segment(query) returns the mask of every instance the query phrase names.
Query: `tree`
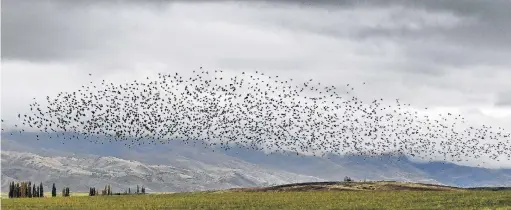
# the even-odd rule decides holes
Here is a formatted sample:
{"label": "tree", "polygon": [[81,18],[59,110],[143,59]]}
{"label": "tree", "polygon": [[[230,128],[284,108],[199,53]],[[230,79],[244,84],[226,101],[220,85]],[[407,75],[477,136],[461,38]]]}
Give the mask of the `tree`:
{"label": "tree", "polygon": [[32,184],[29,180],[27,188],[27,193],[29,198],[32,198]]}
{"label": "tree", "polygon": [[36,185],[35,182],[32,189],[32,193],[33,197],[38,197],[39,194],[38,193],[36,189]]}
{"label": "tree", "polygon": [[9,189],[8,196],[9,198],[13,198],[13,187],[12,183],[14,182],[9,182]]}
{"label": "tree", "polygon": [[15,182],[14,181],[10,184],[11,194],[11,198],[15,198]]}
{"label": "tree", "polygon": [[141,189],[142,194],[145,194],[145,187],[143,185]]}
{"label": "tree", "polygon": [[131,194],[131,191],[129,187],[128,190],[128,194]]}
{"label": "tree", "polygon": [[96,196],[97,192],[95,188],[96,187],[92,187],[91,186],[89,195],[92,196]]}
{"label": "tree", "polygon": [[20,186],[20,184],[18,183],[16,183],[16,189],[15,187],[16,191],[16,196],[17,198],[21,197]]}
{"label": "tree", "polygon": [[21,198],[25,197],[26,193],[26,184],[25,182],[21,182],[20,187],[20,197],[23,197]]}
{"label": "tree", "polygon": [[70,195],[70,191],[69,187],[64,187],[62,190],[62,196],[65,197],[69,197]]}
{"label": "tree", "polygon": [[30,192],[31,188],[29,188],[29,182],[25,182],[24,185],[24,193],[25,195],[24,196],[28,198],[29,196],[29,190]]}
{"label": "tree", "polygon": [[137,189],[136,194],[139,194],[140,193],[139,189],[139,185],[137,185]]}
{"label": "tree", "polygon": [[12,183],[12,196],[13,198],[17,197],[16,194],[16,185],[14,181]]}
{"label": "tree", "polygon": [[56,183],[53,183],[52,190],[52,197],[56,197],[57,195],[57,190],[55,184]]}
{"label": "tree", "polygon": [[350,177],[346,176],[345,175],[344,182],[352,182],[353,181]]}
{"label": "tree", "polygon": [[10,191],[10,197],[13,198],[15,197],[15,186],[14,181],[10,183],[10,189],[11,193]]}
{"label": "tree", "polygon": [[44,197],[44,192],[42,183],[41,181],[39,188],[40,188],[39,193],[39,197]]}
{"label": "tree", "polygon": [[20,185],[20,197],[24,197],[24,188],[23,190],[24,186],[24,182],[21,182]]}

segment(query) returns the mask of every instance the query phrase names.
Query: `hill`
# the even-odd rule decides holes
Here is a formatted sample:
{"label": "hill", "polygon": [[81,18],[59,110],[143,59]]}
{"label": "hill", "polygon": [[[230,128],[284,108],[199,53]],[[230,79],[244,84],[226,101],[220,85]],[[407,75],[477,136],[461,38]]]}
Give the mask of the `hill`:
{"label": "hill", "polygon": [[364,182],[315,182],[299,183],[280,185],[268,187],[239,188],[228,189],[227,191],[240,192],[282,192],[305,191],[467,191],[467,189],[456,187],[440,185],[407,182],[385,181],[368,181]]}
{"label": "hill", "polygon": [[7,191],[8,181],[17,181],[32,180],[37,182],[42,181],[47,190],[54,182],[58,187],[70,186],[73,191],[86,191],[91,187],[101,187],[109,183],[115,191],[123,191],[129,188],[133,189],[138,185],[144,185],[149,192],[180,191],[190,191],[251,186],[265,186],[276,183],[280,184],[314,180],[319,181],[320,179],[279,170],[267,169],[239,160],[231,159],[229,163],[231,167],[214,165],[183,157],[173,160],[169,165],[154,165],[132,160],[127,160],[109,156],[105,157],[89,155],[59,156],[42,156],[26,152],[7,151],[3,150],[1,155],[2,167],[2,189]]}

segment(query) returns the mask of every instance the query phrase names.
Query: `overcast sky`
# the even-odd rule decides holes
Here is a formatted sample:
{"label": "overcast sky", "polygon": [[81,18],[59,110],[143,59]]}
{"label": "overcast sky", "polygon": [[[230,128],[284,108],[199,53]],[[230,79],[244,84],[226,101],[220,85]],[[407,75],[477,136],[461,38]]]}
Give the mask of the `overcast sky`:
{"label": "overcast sky", "polygon": [[90,80],[129,81],[159,72],[188,72],[202,66],[206,69],[221,69],[234,72],[259,70],[266,73],[300,79],[312,78],[327,84],[338,85],[366,82],[366,86],[356,89],[361,97],[394,99],[398,98],[419,108],[428,107],[441,111],[457,111],[464,114],[475,123],[502,126],[511,132],[511,11],[511,1],[488,1],[388,1],[384,4],[379,1],[270,1],[185,1],[87,1],[3,0],[2,5],[2,73],[1,78],[2,118],[9,120],[18,112],[26,110],[33,97],[43,98],[61,91],[77,89]]}

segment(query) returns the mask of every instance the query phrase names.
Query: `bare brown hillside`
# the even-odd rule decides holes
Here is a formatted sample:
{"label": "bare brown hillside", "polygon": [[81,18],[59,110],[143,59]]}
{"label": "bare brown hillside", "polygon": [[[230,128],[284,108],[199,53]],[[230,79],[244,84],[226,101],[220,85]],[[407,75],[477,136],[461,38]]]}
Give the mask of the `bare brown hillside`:
{"label": "bare brown hillside", "polygon": [[267,187],[239,188],[235,188],[223,191],[238,192],[260,192],[283,191],[465,191],[469,189],[455,187],[438,185],[417,183],[386,181],[376,181],[374,182],[318,182],[302,183],[282,185]]}

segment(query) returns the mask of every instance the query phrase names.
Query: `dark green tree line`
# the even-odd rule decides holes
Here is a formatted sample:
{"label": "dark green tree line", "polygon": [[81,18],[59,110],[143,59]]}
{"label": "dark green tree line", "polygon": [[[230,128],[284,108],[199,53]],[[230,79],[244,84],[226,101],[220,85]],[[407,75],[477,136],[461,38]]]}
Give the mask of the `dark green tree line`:
{"label": "dark green tree line", "polygon": [[9,198],[31,198],[44,197],[44,191],[43,187],[42,182],[40,183],[38,187],[30,181],[28,182],[20,182],[18,183],[14,182],[10,182],[9,185],[9,192],[8,194]]}

